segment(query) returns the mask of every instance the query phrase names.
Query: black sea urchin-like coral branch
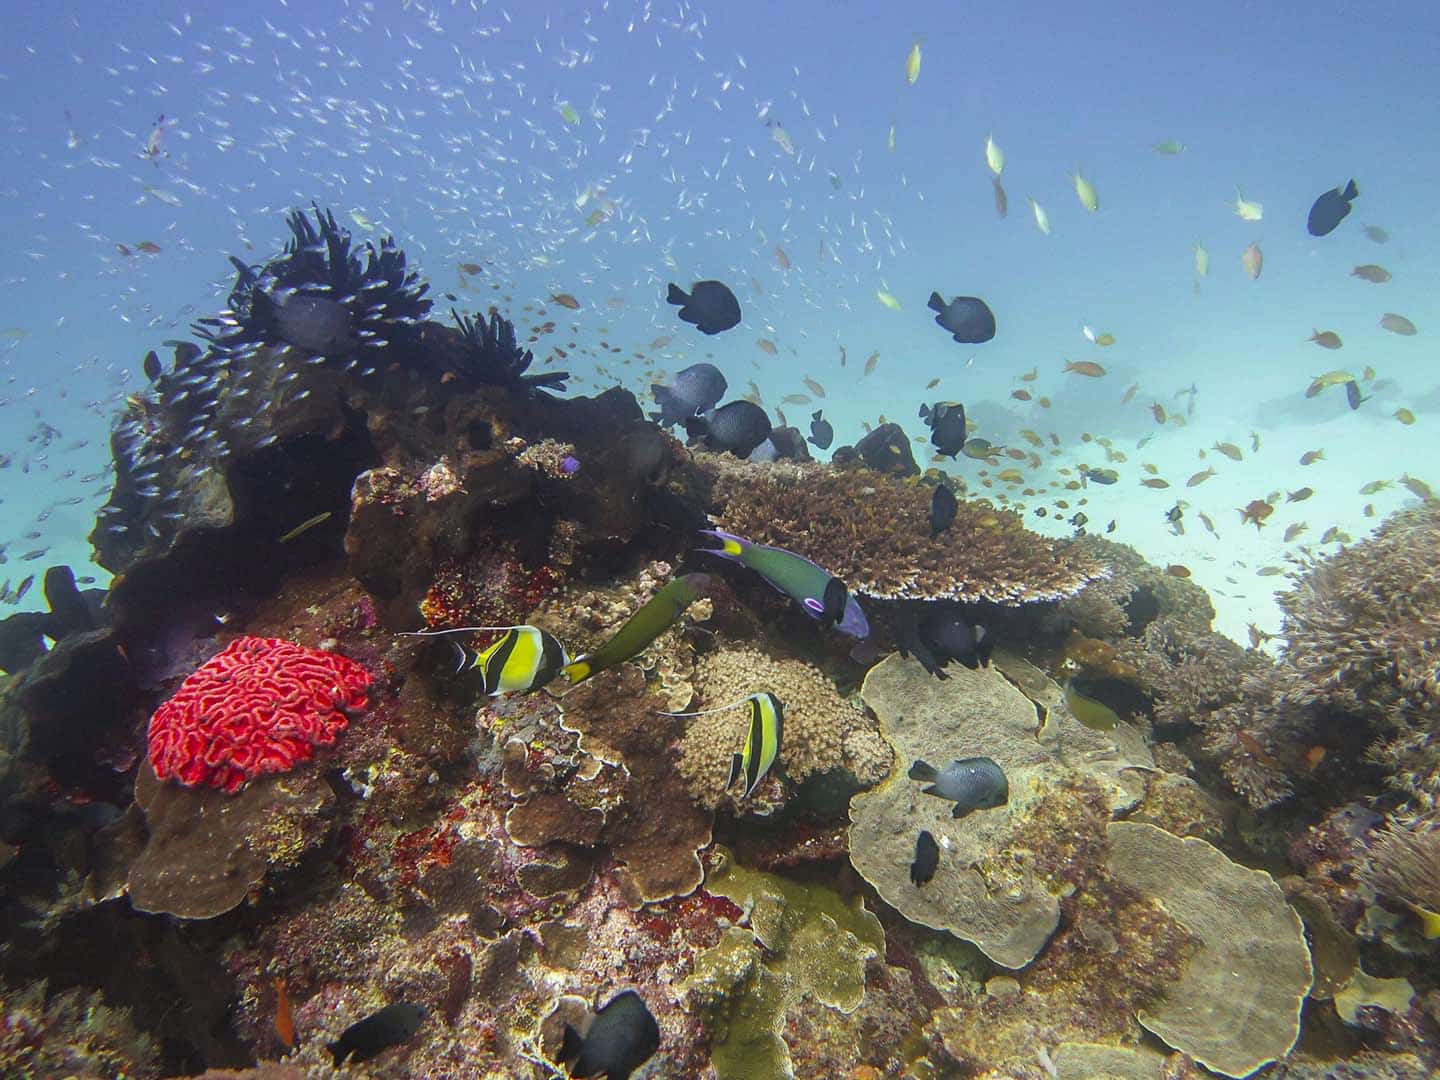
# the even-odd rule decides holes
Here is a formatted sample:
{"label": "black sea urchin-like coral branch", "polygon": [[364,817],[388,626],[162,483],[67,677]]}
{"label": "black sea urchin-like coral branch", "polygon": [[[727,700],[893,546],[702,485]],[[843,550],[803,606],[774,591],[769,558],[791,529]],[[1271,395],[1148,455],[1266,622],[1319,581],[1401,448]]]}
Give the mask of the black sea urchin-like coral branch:
{"label": "black sea urchin-like coral branch", "polygon": [[564,371],[548,372],[536,375],[524,375],[533,360],[533,353],[518,346],[513,323],[493,311],[488,321],[479,316],[462,316],[452,308],[452,314],[463,336],[467,368],[462,374],[482,383],[563,390],[570,374]]}

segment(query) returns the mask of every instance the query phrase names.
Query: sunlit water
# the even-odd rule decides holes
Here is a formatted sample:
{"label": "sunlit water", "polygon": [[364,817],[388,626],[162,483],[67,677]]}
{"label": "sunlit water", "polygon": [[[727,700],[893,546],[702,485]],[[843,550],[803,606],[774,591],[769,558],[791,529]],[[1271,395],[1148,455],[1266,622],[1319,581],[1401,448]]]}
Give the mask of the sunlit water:
{"label": "sunlit water", "polygon": [[[1216,597],[1220,629],[1244,641],[1247,622],[1275,629],[1277,573],[1334,527],[1355,539],[1410,497],[1399,475],[1440,482],[1431,451],[1439,406],[1430,335],[1437,325],[1433,47],[1440,11],[1412,3],[1164,6],[1060,5],[524,5],[388,3],[145,7],[17,5],[0,40],[5,268],[0,300],[0,490],[6,577],[12,585],[58,561],[90,574],[88,534],[108,490],[108,430],[126,395],[142,388],[141,357],[222,305],[233,276],[226,254],[259,263],[279,249],[285,211],[318,202],[364,239],[392,233],[432,284],[436,314],[498,305],[524,330],[552,318],[559,326],[532,346],[542,363],[564,348],[574,394],[622,383],[643,396],[662,373],[708,358],[725,370],[734,397],[752,389],[804,430],[822,406],[843,446],[884,415],[920,437],[919,404],[939,399],[964,401],[981,437],[1029,450],[1022,428],[1044,440],[1042,467],[1001,459],[1026,474],[1021,484],[981,487],[983,462],[943,463],[979,492],[1020,503],[1035,529],[1064,535],[1076,510],[1162,565],[1181,564]],[[745,309],[742,325],[712,340],[691,331],[662,300],[667,281],[728,281]],[[930,290],[984,297],[1000,322],[992,343],[962,347],[931,323]],[[1324,239],[1305,233],[1313,198],[1354,176],[1361,191],[1350,217]],[[1125,455],[1115,486],[1065,491],[1079,464],[1107,464],[1089,433]],[[1238,507],[1305,485],[1314,497],[1278,507],[1263,531],[1241,523]],[[1369,399],[1352,412],[1339,386],[1305,399],[1311,378],[1336,368],[1358,376]],[[998,218],[985,137],[1003,149],[1008,216]],[[1406,315],[1420,333],[1401,337],[1379,326],[1386,312]],[[1380,264],[1394,276],[1382,285],[1351,276],[1356,265]],[[1344,348],[1330,352],[1306,341],[1314,329],[1339,332]],[[1264,209],[1259,222],[1235,214],[1236,187]],[[1066,359],[1101,363],[1099,379],[1061,373]],[[1083,207],[1071,175],[1093,182],[1099,210]],[[1253,281],[1240,256],[1253,241],[1265,263]],[[918,39],[922,64],[912,86],[905,60]],[[1029,199],[1045,209],[1052,231],[1041,233]],[[4,613],[43,604],[38,588]],[[1183,536],[1165,517],[1183,499]],[[1208,274],[1197,275],[1195,244],[1208,252]],[[1213,464],[1217,474],[1192,488],[1185,481]],[[578,311],[550,302],[560,292],[578,298]],[[1210,448],[1235,443],[1239,463]]]}

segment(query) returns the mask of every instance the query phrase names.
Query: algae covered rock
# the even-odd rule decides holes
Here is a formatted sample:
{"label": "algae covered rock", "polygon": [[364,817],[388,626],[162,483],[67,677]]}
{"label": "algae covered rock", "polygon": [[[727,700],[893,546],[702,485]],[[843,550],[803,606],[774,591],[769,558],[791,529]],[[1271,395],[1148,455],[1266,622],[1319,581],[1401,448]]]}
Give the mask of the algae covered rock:
{"label": "algae covered rock", "polygon": [[1286,901],[1281,888],[1268,873],[1236,865],[1214,846],[1198,838],[1180,838],[1147,823],[1115,822],[1108,827],[1111,850],[1108,867],[1122,883],[1155,900],[1201,943],[1179,980],[1160,1001],[1137,1015],[1141,1024],[1169,1044],[1217,1073],[1238,1078],[1288,1054],[1299,1035],[1301,1006],[1312,984],[1312,966],[1300,919]]}
{"label": "algae covered rock", "polygon": [[[951,664],[946,681],[933,678],[918,662],[890,656],[868,672],[861,693],[896,750],[896,767],[884,783],[851,799],[851,864],[905,918],[975,943],[993,961],[1014,969],[1033,961],[1057,926],[1064,884],[1047,871],[1051,853],[1036,848],[1045,836],[1063,837],[1065,843],[1103,842],[1103,817],[1078,813],[1085,800],[1067,797],[1079,791],[1099,791],[1109,810],[1131,805],[1143,787],[1121,780],[1128,768],[1151,768],[1147,752],[1121,748],[1112,733],[1088,730],[1069,714],[1058,688],[1033,667],[1006,660],[1006,672],[1015,667],[1025,693],[993,667],[973,671]],[[909,766],[920,758],[940,768],[953,758],[989,756],[1005,771],[1009,784],[1009,803],[952,819],[952,802],[923,794],[923,785],[907,777]],[[942,845],[934,880],[917,887],[909,876],[919,830],[929,830]]]}
{"label": "algae covered rock", "polygon": [[748,928],[730,927],[717,945],[697,955],[692,973],[682,987],[714,1033],[711,1058],[718,1080],[764,1080],[793,1076],[788,1049],[780,1036],[787,1008],[807,996],[846,1015],[859,1008],[865,997],[866,963],[884,954],[885,940],[879,920],[857,900],[851,904],[832,890],[741,867],[725,848],[717,848],[705,885],[708,892],[728,898],[750,914]]}

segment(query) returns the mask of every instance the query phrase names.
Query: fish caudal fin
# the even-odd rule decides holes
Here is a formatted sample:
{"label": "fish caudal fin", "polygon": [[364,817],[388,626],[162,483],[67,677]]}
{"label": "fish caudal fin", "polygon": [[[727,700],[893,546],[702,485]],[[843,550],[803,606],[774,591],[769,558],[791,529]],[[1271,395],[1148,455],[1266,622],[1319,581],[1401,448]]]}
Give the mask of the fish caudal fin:
{"label": "fish caudal fin", "polygon": [[924,781],[934,781],[938,775],[935,768],[923,760],[916,760],[911,766],[908,772],[908,777],[913,780]]}
{"label": "fish caudal fin", "polygon": [[577,684],[589,678],[594,672],[591,657],[587,654],[576,659],[562,667],[561,673],[572,686]]}
{"label": "fish caudal fin", "polygon": [[741,561],[743,555],[746,542],[743,538],[720,530],[698,530],[704,535],[716,538],[721,544],[720,548],[707,548],[697,549],[703,552],[714,554],[736,561]]}
{"label": "fish caudal fin", "polygon": [[1353,177],[1348,183],[1342,194],[1345,201],[1351,201],[1358,197],[1358,188]]}
{"label": "fish caudal fin", "polygon": [[326,1043],[327,1050],[331,1053],[334,1060],[334,1067],[339,1068],[343,1065],[345,1059],[348,1055],[348,1051],[343,1050],[340,1041]]}
{"label": "fish caudal fin", "polygon": [[673,305],[681,306],[688,302],[689,296],[673,283],[669,283],[667,294],[667,302]]}
{"label": "fish caudal fin", "polygon": [[938,312],[943,312],[946,306],[944,301],[938,292],[932,292],[927,305],[931,310]]}
{"label": "fish caudal fin", "polygon": [[559,1053],[558,1060],[563,1063],[577,1058],[581,1055],[583,1048],[583,1039],[572,1025],[566,1024],[564,1028],[561,1047]]}
{"label": "fish caudal fin", "polygon": [[725,788],[726,791],[730,790],[743,775],[743,759],[741,753],[737,752],[732,755],[730,771]]}

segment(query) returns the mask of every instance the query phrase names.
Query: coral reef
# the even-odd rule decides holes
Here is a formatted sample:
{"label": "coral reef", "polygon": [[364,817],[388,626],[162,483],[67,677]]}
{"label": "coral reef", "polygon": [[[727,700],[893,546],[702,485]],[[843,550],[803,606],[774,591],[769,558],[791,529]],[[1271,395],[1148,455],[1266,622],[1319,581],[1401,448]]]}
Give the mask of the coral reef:
{"label": "coral reef", "polygon": [[1358,881],[1376,895],[1406,908],[1420,920],[1424,936],[1432,939],[1440,936],[1440,819],[1420,819],[1406,822],[1393,821],[1373,835],[1366,860],[1359,870]]}
{"label": "coral reef", "polygon": [[[786,779],[797,784],[817,774],[844,768],[861,788],[876,784],[890,772],[892,752],[861,705],[841,698],[833,683],[817,667],[797,659],[777,659],[750,647],[724,646],[700,657],[694,672],[695,700],[689,704],[696,710],[717,709],[763,690],[776,694],[786,706],[781,761]],[[692,718],[681,740],[678,767],[693,797],[702,805],[713,807],[727,796],[724,787],[732,757],[745,740],[745,710],[732,709]]]}
{"label": "coral reef", "polygon": [[705,465],[716,477],[714,492],[719,526],[756,542],[785,547],[821,565],[845,581],[853,592],[888,599],[949,599],[1014,604],[1070,596],[1104,571],[1068,542],[1048,540],[1025,529],[1019,515],[978,502],[962,502],[953,526],[934,538],[929,525],[930,489],[868,470],[844,471],[812,464],[777,463],[763,466],[706,456]]}
{"label": "coral reef", "polygon": [[[1025,966],[1040,952],[1060,921],[1060,897],[1070,889],[1068,862],[1086,860],[1088,849],[1104,843],[1104,827],[1111,809],[1132,805],[1139,791],[1119,781],[1120,772],[1134,764],[1149,768],[1149,761],[1125,762],[1115,740],[1079,725],[1058,702],[1041,708],[994,669],[971,670],[951,665],[949,681],[934,680],[919,663],[892,656],[869,671],[860,694],[880,718],[883,732],[895,747],[898,767],[881,786],[851,798],[850,859],[856,870],[908,919],[976,943],[989,958],[1011,969]],[[920,758],[940,767],[953,758],[987,755],[1002,767],[1010,783],[1008,804],[952,819],[950,802],[925,795],[905,771]],[[918,830],[928,829],[941,844],[940,866],[932,883],[918,888],[908,876]],[[1067,836],[1067,846],[1055,847],[1056,834]]]}
{"label": "coral reef", "polygon": [[372,680],[363,666],[348,658],[279,639],[243,637],[237,638],[184,680],[178,691],[153,714],[147,736],[149,759],[158,780],[174,779],[184,786],[208,785],[232,793],[260,774],[286,771],[312,756],[315,747],[332,745],[353,714],[367,706],[366,691]]}
{"label": "coral reef", "polygon": [[737,866],[725,848],[716,849],[705,884],[708,892],[728,898],[748,914],[748,926],[727,928],[716,945],[696,957],[693,971],[681,988],[712,1030],[711,1063],[719,1080],[762,1080],[795,1076],[783,1030],[787,1011],[807,997],[841,1013],[853,1013],[865,998],[867,961],[884,953],[884,934],[877,919],[858,902],[849,903],[824,886],[808,886]]}
{"label": "coral reef", "polygon": [[108,1006],[100,992],[75,987],[50,995],[43,980],[15,992],[0,984],[0,1073],[8,1077],[128,1077],[145,1080],[161,1076],[158,1047],[150,1036],[135,1028],[127,1011]]}
{"label": "coral reef", "polygon": [[1178,838],[1152,825],[1116,821],[1109,826],[1109,868],[1123,884],[1157,900],[1170,915],[1200,942],[1199,951],[1190,959],[1178,983],[1138,1016],[1143,1026],[1211,1070],[1240,1078],[1289,1053],[1299,1035],[1301,1007],[1311,986],[1313,972],[1302,924],[1269,874],[1240,867],[1204,840]]}
{"label": "coral reef", "polygon": [[329,787],[312,772],[262,776],[235,796],[209,787],[183,788],[156,780],[148,766],[142,767],[136,787],[136,804],[143,812],[149,839],[130,867],[126,889],[136,910],[195,919],[213,918],[237,907],[271,870],[296,866],[301,857],[329,834],[330,824],[326,815],[335,798]]}

